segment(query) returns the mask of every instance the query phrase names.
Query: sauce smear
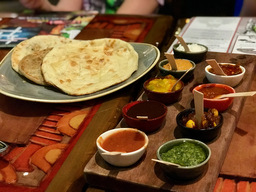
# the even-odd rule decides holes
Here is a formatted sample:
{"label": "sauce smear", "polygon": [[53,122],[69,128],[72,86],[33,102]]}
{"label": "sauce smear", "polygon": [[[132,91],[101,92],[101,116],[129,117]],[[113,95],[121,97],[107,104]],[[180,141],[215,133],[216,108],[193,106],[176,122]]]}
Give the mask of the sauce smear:
{"label": "sauce smear", "polygon": [[142,147],[145,143],[145,139],[143,135],[140,132],[136,132],[131,130],[123,130],[125,131],[120,131],[113,134],[107,137],[104,140],[101,145],[105,150],[112,152],[130,152],[135,151]]}

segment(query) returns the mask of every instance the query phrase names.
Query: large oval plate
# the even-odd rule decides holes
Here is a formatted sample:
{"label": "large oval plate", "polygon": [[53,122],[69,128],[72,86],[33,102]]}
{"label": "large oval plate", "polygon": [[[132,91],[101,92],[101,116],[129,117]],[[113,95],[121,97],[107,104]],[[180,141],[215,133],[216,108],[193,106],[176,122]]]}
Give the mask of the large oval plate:
{"label": "large oval plate", "polygon": [[143,43],[131,43],[131,44],[139,55],[139,63],[138,70],[132,74],[130,78],[123,82],[100,91],[94,93],[81,96],[71,96],[64,93],[55,88],[51,87],[37,85],[28,80],[20,75],[12,69],[11,64],[11,57],[12,51],[10,51],[2,61],[0,65],[0,93],[1,93],[7,96],[23,100],[48,103],[67,103],[83,101],[89,100],[104,96],[108,94],[112,93],[125,87],[131,84],[136,81],[143,76],[153,68],[156,64],[159,59],[160,55],[159,49],[152,45]]}

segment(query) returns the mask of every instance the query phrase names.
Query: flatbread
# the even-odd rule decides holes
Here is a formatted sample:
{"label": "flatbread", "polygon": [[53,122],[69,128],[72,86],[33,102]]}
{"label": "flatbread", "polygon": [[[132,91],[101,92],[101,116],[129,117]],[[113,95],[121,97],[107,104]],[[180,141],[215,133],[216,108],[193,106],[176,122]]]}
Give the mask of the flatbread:
{"label": "flatbread", "polygon": [[46,48],[48,49],[41,50],[34,53],[28,55],[24,57],[23,58],[19,63],[19,73],[24,76],[28,79],[32,81],[37,84],[43,85],[47,85],[42,74],[41,67],[43,60],[43,59],[45,56],[52,48]]}
{"label": "flatbread", "polygon": [[100,39],[88,41],[81,41],[73,42],[66,46],[59,45],[54,47],[43,59],[42,70],[43,75],[46,82],[60,89],[64,92],[70,95],[81,95],[93,93],[108,87],[122,82],[129,78],[138,68],[138,54],[130,44],[124,41],[116,39],[103,38],[105,39]]}
{"label": "flatbread", "polygon": [[51,48],[59,44],[64,44],[69,43],[73,40],[62,37],[51,35],[39,35],[23,41],[13,48],[13,50],[11,58],[12,64],[12,68],[17,72],[19,72],[19,62],[26,56],[37,52],[48,48]]}

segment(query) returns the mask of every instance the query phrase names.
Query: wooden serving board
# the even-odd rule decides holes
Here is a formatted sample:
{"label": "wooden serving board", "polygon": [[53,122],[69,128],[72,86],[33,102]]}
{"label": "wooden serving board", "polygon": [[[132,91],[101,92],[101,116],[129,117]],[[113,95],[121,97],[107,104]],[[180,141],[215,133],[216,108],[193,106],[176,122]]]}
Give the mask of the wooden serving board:
{"label": "wooden serving board", "polygon": [[[235,128],[243,107],[245,98],[235,98],[232,106],[226,111],[222,113],[224,120],[221,132],[218,138],[208,144],[212,151],[212,155],[208,165],[208,169],[201,177],[191,181],[177,181],[170,178],[164,174],[162,169],[155,162],[151,161],[152,158],[156,158],[156,152],[160,145],[171,139],[180,138],[181,136],[175,120],[176,116],[180,111],[193,106],[193,95],[191,91],[196,85],[208,82],[205,76],[204,69],[207,64],[205,61],[197,64],[194,74],[194,78],[184,87],[182,99],[178,102],[172,105],[168,106],[168,113],[165,122],[158,132],[149,134],[149,143],[147,152],[140,161],[131,167],[123,168],[114,167],[105,162],[97,152],[85,167],[84,172],[88,183],[93,186],[105,189],[110,189],[114,191],[162,191],[177,191],[181,192],[196,191],[213,191],[217,179],[231,141]],[[207,59],[215,59],[219,62],[226,62],[239,63],[246,68],[246,72],[242,82],[235,89],[237,92],[248,91],[252,82],[255,60],[255,56],[229,54],[223,53],[207,53]],[[127,127],[123,120],[122,120],[117,127]],[[143,93],[140,99],[147,99]]]}

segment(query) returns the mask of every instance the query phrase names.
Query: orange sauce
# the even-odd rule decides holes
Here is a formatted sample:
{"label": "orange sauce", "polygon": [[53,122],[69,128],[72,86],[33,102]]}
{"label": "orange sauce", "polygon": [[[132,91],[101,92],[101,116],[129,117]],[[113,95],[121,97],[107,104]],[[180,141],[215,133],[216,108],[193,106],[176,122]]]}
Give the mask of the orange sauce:
{"label": "orange sauce", "polygon": [[[176,64],[177,66],[177,70],[180,71],[187,70],[193,67],[193,66],[190,61],[182,59],[175,59]],[[171,64],[170,63],[166,63],[168,64],[163,65],[163,69],[164,68],[168,70],[172,70]]]}
{"label": "orange sauce", "polygon": [[145,143],[145,139],[143,135],[141,133],[130,130],[126,130],[122,131],[119,131],[105,138],[103,142],[101,143],[101,147],[108,151],[113,152],[113,151],[122,152],[130,152],[135,151],[142,147]]}
{"label": "orange sauce", "polygon": [[228,90],[223,87],[220,87],[210,86],[208,87],[204,87],[197,91],[203,92],[202,93],[204,94],[204,98],[212,99],[218,96],[223,94],[227,94],[230,93]]}

